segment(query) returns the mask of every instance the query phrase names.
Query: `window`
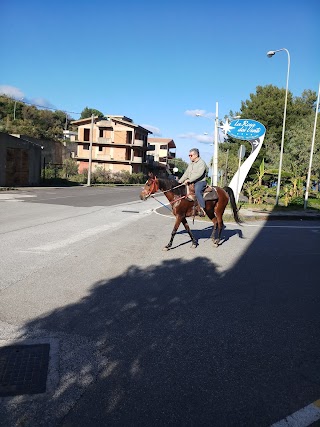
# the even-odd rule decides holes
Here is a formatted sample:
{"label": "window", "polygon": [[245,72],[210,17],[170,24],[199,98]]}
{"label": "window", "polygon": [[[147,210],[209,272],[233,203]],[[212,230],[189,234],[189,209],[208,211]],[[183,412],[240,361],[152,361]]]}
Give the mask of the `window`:
{"label": "window", "polygon": [[84,150],[89,150],[89,144],[84,144],[83,147]]}
{"label": "window", "polygon": [[99,152],[102,152],[103,150],[103,146],[99,146]]}
{"label": "window", "polygon": [[128,131],[126,133],[126,144],[131,144],[132,142],[131,137],[132,139],[132,133]]}
{"label": "window", "polygon": [[84,141],[90,141],[90,129],[86,129],[85,127],[84,132]]}

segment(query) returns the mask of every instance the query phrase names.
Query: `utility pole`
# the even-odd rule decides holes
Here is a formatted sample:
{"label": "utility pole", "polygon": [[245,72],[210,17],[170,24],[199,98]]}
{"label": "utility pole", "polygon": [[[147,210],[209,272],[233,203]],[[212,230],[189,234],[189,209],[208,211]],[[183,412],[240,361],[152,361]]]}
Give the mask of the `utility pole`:
{"label": "utility pole", "polygon": [[311,148],[310,155],[309,165],[307,178],[305,196],[304,205],[304,209],[308,208],[307,207],[308,195],[311,177],[312,160],[313,156],[314,146],[315,142],[316,130],[317,120],[319,107],[320,89],[320,83],[319,85],[317,101],[315,117],[313,133]]}
{"label": "utility pole", "polygon": [[214,135],[215,133],[214,141],[214,145],[213,162],[212,181],[212,186],[217,186],[218,184],[218,135],[218,102],[216,102],[215,124]]}
{"label": "utility pole", "polygon": [[89,156],[88,176],[87,182],[87,186],[91,186],[91,177],[92,159],[92,152],[93,138],[94,120],[94,116],[92,113],[91,120],[91,124],[90,137]]}

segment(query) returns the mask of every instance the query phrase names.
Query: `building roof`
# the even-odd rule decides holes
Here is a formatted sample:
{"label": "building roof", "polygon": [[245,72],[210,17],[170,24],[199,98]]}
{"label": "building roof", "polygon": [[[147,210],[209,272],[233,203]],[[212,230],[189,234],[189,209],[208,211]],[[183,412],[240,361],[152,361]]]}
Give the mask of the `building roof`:
{"label": "building roof", "polygon": [[176,148],[176,146],[173,140],[168,138],[162,138],[150,137],[149,136],[148,141],[150,144],[157,143],[164,144],[168,145],[168,148]]}
{"label": "building roof", "polygon": [[[87,118],[71,121],[71,124],[77,125],[79,126],[87,123],[91,123],[92,118],[90,117],[88,118]],[[94,120],[96,120],[100,117],[98,116],[93,116]]]}
{"label": "building roof", "polygon": [[[150,134],[152,134],[153,133],[149,130],[137,124],[133,123],[133,120],[125,116],[121,115],[107,115],[104,117],[94,116],[94,121],[95,121],[100,118],[100,121],[107,120],[120,123],[129,126],[133,127],[138,128],[145,131]],[[76,120],[71,122],[72,125],[80,126],[82,125],[91,123],[92,118],[90,117],[88,118]]]}

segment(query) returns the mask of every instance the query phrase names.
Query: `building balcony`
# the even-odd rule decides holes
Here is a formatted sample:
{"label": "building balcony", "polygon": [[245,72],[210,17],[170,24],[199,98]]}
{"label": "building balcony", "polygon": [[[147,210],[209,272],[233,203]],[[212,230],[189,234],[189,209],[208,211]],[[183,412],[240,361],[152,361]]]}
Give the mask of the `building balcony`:
{"label": "building balcony", "polygon": [[112,144],[115,142],[111,139],[113,138],[108,138],[98,137],[98,141],[96,141],[100,144],[109,145],[107,144]]}
{"label": "building balcony", "polygon": [[[132,160],[130,159],[121,159],[110,156],[110,154],[98,154],[92,156],[92,162],[107,162],[127,164],[134,163],[138,164],[142,164],[143,162],[143,158],[138,156],[134,156]],[[84,155],[80,155],[76,157],[78,161],[89,161],[89,157],[83,156]]]}
{"label": "building balcony", "polygon": [[134,143],[133,145],[137,147],[143,147],[144,145],[144,141],[142,140],[136,139],[135,138]]}
{"label": "building balcony", "polygon": [[[98,154],[92,156],[92,162],[101,162],[101,163],[106,162],[117,163],[128,164],[132,161],[129,159],[116,159],[110,156],[111,155]],[[89,157],[82,155],[78,155],[77,157],[77,161],[89,161]]]}
{"label": "building balcony", "polygon": [[124,142],[126,141],[120,142],[116,142],[111,138],[98,137],[98,138],[97,142],[94,142],[94,144],[108,145],[120,146],[123,147],[123,146],[135,148],[147,148],[145,147],[144,146],[144,141],[142,140],[134,140],[132,144],[130,140],[130,142]]}
{"label": "building balcony", "polygon": [[167,164],[167,157],[159,157],[159,162],[162,163]]}
{"label": "building balcony", "polygon": [[[109,154],[105,155],[107,154],[101,154],[99,152],[96,156],[95,159],[105,161],[110,161],[111,159],[110,155]],[[92,159],[93,161],[94,159],[94,158]]]}
{"label": "building balcony", "polygon": [[141,163],[139,164],[143,163],[143,158],[141,157],[134,156],[133,159],[133,161],[131,162],[136,163]]}

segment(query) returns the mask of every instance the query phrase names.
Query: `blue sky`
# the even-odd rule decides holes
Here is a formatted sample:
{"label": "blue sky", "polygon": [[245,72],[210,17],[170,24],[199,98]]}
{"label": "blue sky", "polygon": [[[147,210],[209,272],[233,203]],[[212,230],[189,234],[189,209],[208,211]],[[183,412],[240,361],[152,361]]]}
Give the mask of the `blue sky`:
{"label": "blue sky", "polygon": [[[175,139],[177,156],[186,159],[190,148],[198,147],[204,160],[209,161],[212,154],[213,120],[189,115],[185,111],[201,110],[206,114],[214,113],[217,101],[219,104],[219,117],[224,117],[230,110],[239,111],[241,105],[259,85],[273,84],[285,88],[287,71],[287,55],[283,50],[270,59],[266,55],[266,51],[287,48],[291,57],[289,89],[297,97],[306,89],[317,91],[320,78],[320,47],[319,28],[320,2],[316,0],[229,1],[224,3],[213,0],[162,0],[82,1],[63,1],[47,2],[35,0],[2,0],[0,7],[1,24],[0,29],[1,50],[0,91],[29,100],[38,104],[76,113],[80,113],[86,106],[97,109],[106,114],[126,115],[139,124],[154,130],[154,136]],[[80,115],[70,114],[76,119]]]}

